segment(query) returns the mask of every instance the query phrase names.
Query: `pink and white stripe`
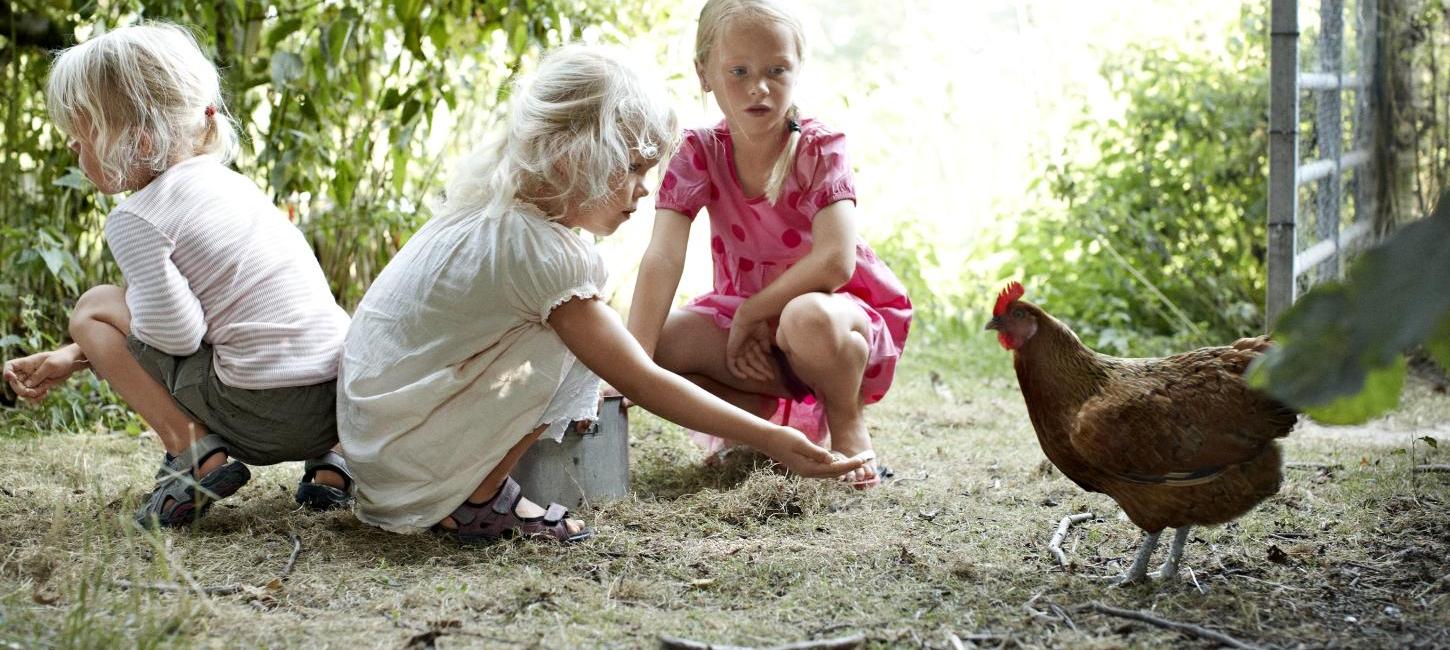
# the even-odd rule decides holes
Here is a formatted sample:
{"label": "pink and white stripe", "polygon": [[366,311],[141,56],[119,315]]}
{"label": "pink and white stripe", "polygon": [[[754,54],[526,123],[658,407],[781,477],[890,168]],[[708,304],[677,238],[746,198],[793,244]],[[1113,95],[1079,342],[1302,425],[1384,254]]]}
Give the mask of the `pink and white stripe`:
{"label": "pink and white stripe", "polygon": [[212,156],[197,156],[175,165],[114,208],[104,228],[108,244],[126,280],[132,332],[141,341],[177,357],[194,353],[203,341],[212,345],[215,371],[222,383],[246,390],[317,384],[334,378],[349,318],[336,304],[316,258],[299,230],[289,222],[252,181],[228,169]]}

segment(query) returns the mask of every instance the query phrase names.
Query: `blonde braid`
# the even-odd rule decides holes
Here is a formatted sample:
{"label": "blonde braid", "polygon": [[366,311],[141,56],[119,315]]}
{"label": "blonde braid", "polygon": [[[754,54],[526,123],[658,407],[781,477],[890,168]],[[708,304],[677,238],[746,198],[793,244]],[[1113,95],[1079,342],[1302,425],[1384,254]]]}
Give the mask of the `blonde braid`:
{"label": "blonde braid", "polygon": [[791,174],[801,138],[801,128],[799,122],[799,109],[793,104],[786,113],[786,122],[789,133],[786,145],[772,167],[765,189],[765,194],[769,202],[773,205],[777,203],[784,187],[786,179]]}

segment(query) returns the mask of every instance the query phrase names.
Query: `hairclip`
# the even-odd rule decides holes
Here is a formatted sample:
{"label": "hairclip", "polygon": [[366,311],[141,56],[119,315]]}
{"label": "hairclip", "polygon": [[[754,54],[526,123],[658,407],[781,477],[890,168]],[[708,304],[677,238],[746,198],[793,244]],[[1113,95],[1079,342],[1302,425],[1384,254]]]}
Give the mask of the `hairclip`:
{"label": "hairclip", "polygon": [[214,105],[208,105],[205,109],[204,114],[209,118],[214,116],[216,112],[216,109]]}
{"label": "hairclip", "polygon": [[642,157],[649,160],[653,160],[659,155],[659,147],[652,143],[638,145],[637,150]]}
{"label": "hairclip", "polygon": [[788,130],[792,132],[801,132],[801,128],[799,122],[793,119],[788,119],[787,122]]}

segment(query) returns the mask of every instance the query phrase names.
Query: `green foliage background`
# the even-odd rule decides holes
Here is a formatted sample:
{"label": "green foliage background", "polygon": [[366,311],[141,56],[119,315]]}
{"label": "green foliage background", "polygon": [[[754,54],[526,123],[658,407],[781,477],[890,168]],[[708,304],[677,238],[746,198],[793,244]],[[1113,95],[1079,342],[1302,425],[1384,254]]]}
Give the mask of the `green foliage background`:
{"label": "green foliage background", "polygon": [[1024,278],[1030,297],[1073,326],[1086,343],[1108,353],[1144,353],[1166,339],[1170,345],[1205,345],[1263,329],[1261,306],[1265,292],[1266,191],[1267,31],[1264,8],[1249,5],[1242,18],[1242,29],[1220,52],[1194,52],[1168,42],[1130,47],[1112,59],[1102,72],[1128,107],[1122,118],[1103,123],[1084,121],[1076,129],[1082,146],[1096,153],[1087,164],[1075,162],[1075,150],[1045,163],[1046,173],[1035,190],[1046,193],[1044,207],[1026,216],[1005,246],[1015,254],[1002,275]]}
{"label": "green foliage background", "polygon": [[[426,215],[425,198],[441,185],[441,163],[497,117],[510,80],[533,62],[542,48],[583,37],[618,41],[622,30],[665,16],[672,6],[647,0],[507,0],[424,2],[420,0],[343,0],[339,2],[234,0],[220,2],[64,0],[57,2],[23,2],[0,10],[0,76],[7,91],[0,120],[0,177],[0,269],[0,332],[6,333],[0,355],[12,355],[24,343],[21,312],[29,308],[48,338],[61,336],[70,304],[89,286],[119,279],[102,241],[101,224],[112,200],[92,191],[45,112],[43,91],[52,51],[99,32],[141,20],[166,20],[189,26],[222,71],[230,110],[242,125],[244,152],[237,166],[256,179],[298,221],[316,251],[340,302],[349,308]],[[430,154],[429,138],[442,138],[445,155]]]}
{"label": "green foliage background", "polygon": [[[80,293],[93,284],[120,280],[101,238],[101,223],[113,200],[92,191],[44,110],[43,86],[53,51],[101,31],[148,18],[188,24],[223,72],[230,110],[243,126],[244,153],[237,167],[258,181],[307,233],[340,303],[351,309],[373,278],[427,216],[427,198],[438,190],[449,161],[497,119],[511,79],[530,68],[541,49],[569,40],[627,41],[660,25],[689,23],[679,4],[657,0],[446,0],[226,1],[219,3],[123,0],[24,2],[0,5],[0,76],[7,91],[0,109],[0,338],[0,358],[53,346],[64,336],[67,313]],[[906,284],[918,309],[913,348],[979,340],[985,302],[1006,279],[1023,279],[1032,298],[1072,325],[1090,346],[1114,354],[1148,354],[1223,341],[1263,330],[1268,40],[1265,3],[1247,2],[1238,28],[1225,43],[1149,42],[1116,51],[1100,72],[1125,111],[1115,120],[1082,119],[1063,148],[1039,159],[1042,175],[1024,190],[1035,207],[998,216],[1007,229],[971,245],[974,264],[942,283],[945,256],[937,223],[914,217],[911,203],[871,238],[874,247]],[[1416,1],[1392,44],[1409,85],[1396,107],[1409,196],[1421,197],[1450,178],[1450,75],[1436,72],[1450,56],[1445,5]],[[75,422],[73,404],[110,404],[101,387],[91,382],[67,391],[46,416],[51,423]],[[874,160],[874,172],[898,159]]]}

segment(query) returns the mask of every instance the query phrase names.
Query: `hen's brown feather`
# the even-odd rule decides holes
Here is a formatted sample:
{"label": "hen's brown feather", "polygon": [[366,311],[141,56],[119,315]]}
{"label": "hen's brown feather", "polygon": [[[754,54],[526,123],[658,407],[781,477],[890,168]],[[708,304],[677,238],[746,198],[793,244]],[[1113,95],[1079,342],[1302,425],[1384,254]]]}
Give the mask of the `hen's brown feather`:
{"label": "hen's brown feather", "polygon": [[1222,523],[1236,518],[1278,490],[1281,475],[1279,451],[1274,439],[1287,435],[1297,420],[1294,412],[1249,387],[1241,377],[1251,362],[1271,344],[1265,337],[1242,339],[1231,346],[1205,348],[1165,358],[1125,359],[1098,354],[1085,347],[1067,327],[1029,302],[1018,302],[1037,317],[1037,332],[1016,351],[1015,365],[1023,395],[1044,452],[1059,469],[1085,489],[1103,492],[1114,498],[1137,525],[1151,532],[1185,525]]}

